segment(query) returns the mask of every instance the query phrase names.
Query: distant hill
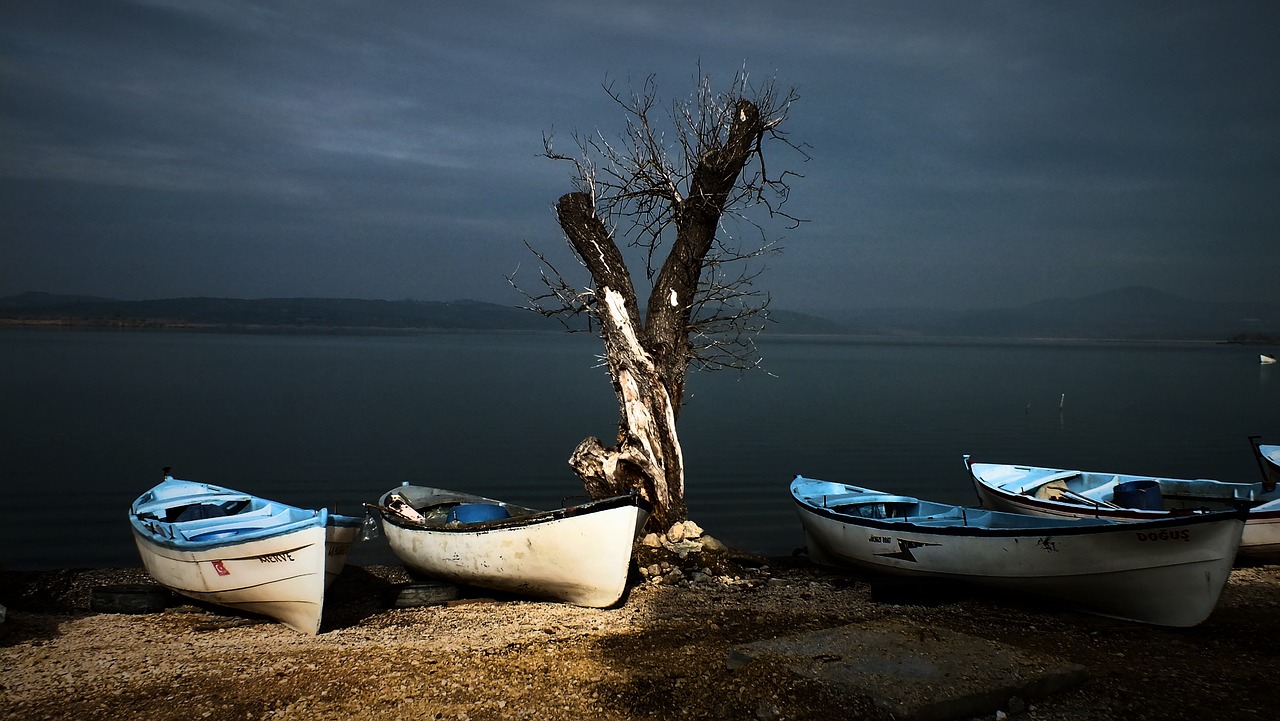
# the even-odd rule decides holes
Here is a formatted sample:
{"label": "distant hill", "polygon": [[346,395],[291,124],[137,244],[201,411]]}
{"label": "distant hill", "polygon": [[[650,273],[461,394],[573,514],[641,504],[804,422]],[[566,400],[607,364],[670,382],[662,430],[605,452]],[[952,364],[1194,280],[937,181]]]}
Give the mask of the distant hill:
{"label": "distant hill", "polygon": [[89,296],[51,294],[39,292],[28,292],[19,295],[0,297],[0,310],[15,309],[27,309],[40,308],[80,302],[115,302],[111,299]]}
{"label": "distant hill", "polygon": [[1083,297],[1047,299],[1019,307],[960,311],[913,309],[874,310],[848,314],[839,319],[872,335],[1014,338],[1048,338],[1170,340],[1232,340],[1280,343],[1280,305],[1264,303],[1216,303],[1191,300],[1148,288],[1132,287]]}
{"label": "distant hill", "polygon": [[[1128,288],[1077,298],[1053,298],[1017,307],[980,310],[884,309],[829,315],[770,309],[764,336],[797,334],[902,337],[1047,338],[1166,340],[1231,340],[1280,345],[1280,305],[1261,303],[1214,303],[1191,300],[1147,288]],[[97,297],[28,293],[0,298],[0,323],[128,328],[198,328],[202,329],[355,332],[399,332],[415,330],[476,330],[561,331],[560,324],[520,308],[476,301],[396,301],[323,298],[238,299],[197,297],[138,301],[123,301]]]}
{"label": "distant hill", "polygon": [[411,329],[550,330],[560,327],[552,321],[520,308],[466,300],[447,302],[406,300],[398,301],[322,298],[240,299],[199,297],[135,301],[123,301],[99,298],[28,293],[0,299],[0,319],[82,326],[223,328],[232,329],[364,329],[407,330]]}

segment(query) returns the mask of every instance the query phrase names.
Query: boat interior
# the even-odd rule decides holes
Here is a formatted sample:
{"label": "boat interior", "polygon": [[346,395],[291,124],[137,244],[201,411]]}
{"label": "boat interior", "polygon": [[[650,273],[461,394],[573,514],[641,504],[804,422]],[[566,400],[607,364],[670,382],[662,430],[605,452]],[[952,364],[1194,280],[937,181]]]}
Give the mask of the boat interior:
{"label": "boat interior", "polygon": [[477,524],[493,524],[514,519],[520,520],[544,512],[480,498],[458,494],[434,493],[415,498],[411,494],[398,491],[388,494],[385,507],[378,507],[381,511],[391,513],[403,520],[419,526],[438,528],[449,528],[470,527]]}
{"label": "boat interior", "polygon": [[299,520],[295,508],[272,503],[267,503],[257,508],[240,513],[226,516],[202,518],[175,523],[175,530],[188,540],[196,541],[210,540],[254,532],[267,528],[273,528]]}
{"label": "boat interior", "polygon": [[850,494],[861,498],[835,497],[826,499],[825,506],[840,513],[865,518],[934,528],[969,527],[988,529],[1015,529],[1071,526],[1077,523],[1076,519],[1034,516],[920,501],[909,497],[860,494]]}
{"label": "boat interior", "polygon": [[1070,471],[1055,471],[1042,474],[1029,474],[1000,485],[1001,489],[1042,499],[1113,508],[1130,507],[1117,498],[1117,487],[1131,483],[1155,483],[1163,506],[1167,510],[1207,507],[1223,509],[1265,500],[1262,483],[1231,483],[1204,479],[1190,480]]}
{"label": "boat interior", "polygon": [[220,495],[202,494],[202,495],[160,498],[136,504],[132,512],[139,518],[156,520],[167,523],[177,523],[212,518],[220,518],[245,513],[253,505],[251,496],[239,494],[224,494]]}
{"label": "boat interior", "polygon": [[243,495],[225,494],[156,499],[136,506],[132,512],[154,532],[170,539],[203,542],[256,532],[269,528],[276,528],[313,517],[315,512]]}

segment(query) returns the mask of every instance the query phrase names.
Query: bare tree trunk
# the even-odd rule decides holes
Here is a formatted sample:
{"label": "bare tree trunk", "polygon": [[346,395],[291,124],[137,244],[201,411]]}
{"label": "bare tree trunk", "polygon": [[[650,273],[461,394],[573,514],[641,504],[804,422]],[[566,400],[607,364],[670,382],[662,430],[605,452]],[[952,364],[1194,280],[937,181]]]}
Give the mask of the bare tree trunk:
{"label": "bare tree trunk", "polygon": [[570,192],[557,203],[559,223],[596,281],[596,303],[608,367],[619,403],[619,432],[614,447],[606,448],[595,436],[583,440],[569,461],[593,498],[617,495],[637,489],[655,506],[651,522],[662,529],[687,516],[684,494],[683,462],[675,424],[677,403],[673,401],[652,356],[643,344],[637,301],[624,260],[600,219],[595,215],[589,195]]}
{"label": "bare tree trunk", "polygon": [[606,448],[595,436],[583,440],[569,461],[593,498],[614,495],[637,489],[655,506],[651,524],[664,529],[686,518],[683,460],[676,427],[692,353],[690,345],[691,315],[704,262],[712,247],[725,204],[764,129],[757,107],[744,99],[735,106],[736,115],[723,145],[713,147],[698,159],[687,197],[676,204],[676,239],[652,289],[645,324],[641,323],[636,295],[628,268],[613,238],[595,212],[590,195],[580,192],[565,194],[557,204],[558,220],[571,245],[590,273],[595,285],[595,309],[599,318],[607,363],[619,402],[619,433],[613,448]]}
{"label": "bare tree trunk", "polygon": [[676,431],[675,407],[648,352],[641,345],[637,331],[624,311],[625,301],[613,288],[602,288],[601,318],[608,365],[620,406],[619,433],[613,448],[605,448],[595,436],[584,439],[569,461],[593,497],[622,494],[637,488],[654,506],[652,521],[656,528],[666,528],[688,516],[684,496],[683,458]]}

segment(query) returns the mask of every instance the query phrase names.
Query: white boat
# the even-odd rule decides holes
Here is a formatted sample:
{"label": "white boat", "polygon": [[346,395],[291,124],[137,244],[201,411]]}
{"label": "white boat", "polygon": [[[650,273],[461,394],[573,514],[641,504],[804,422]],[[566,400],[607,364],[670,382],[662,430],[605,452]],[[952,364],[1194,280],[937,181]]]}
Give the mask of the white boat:
{"label": "white boat", "polygon": [[1259,436],[1250,436],[1249,438],[1262,478],[1262,484],[1264,492],[1273,492],[1280,483],[1280,445],[1261,444]]}
{"label": "white boat", "polygon": [[1274,364],[1278,361],[1274,356],[1267,354],[1260,354],[1260,360],[1261,364]]}
{"label": "white boat", "polygon": [[637,495],[618,496],[544,512],[470,494],[405,484],[382,495],[377,506],[384,534],[393,552],[408,569],[416,573],[461,584],[560,601],[587,607],[607,607],[617,602],[625,589],[635,538],[649,516],[650,505]]}
{"label": "white boat", "polygon": [[1205,479],[1183,479],[1002,464],[976,463],[964,456],[981,505],[986,508],[1044,517],[1073,518],[1097,518],[1133,522],[1185,516],[1196,512],[1239,508],[1249,510],[1238,553],[1242,559],[1265,563],[1280,563],[1280,493],[1273,484],[1227,482]]}
{"label": "white boat", "polygon": [[139,497],[131,506],[129,516],[136,544],[146,571],[161,585],[192,599],[267,616],[301,632],[314,635],[319,631],[325,591],[344,567],[351,544],[359,538],[364,518],[331,514],[325,509],[302,509],[214,485],[176,479],[166,474],[164,481]]}
{"label": "white boat", "polygon": [[1230,574],[1233,559],[1243,528],[1242,513],[1226,512],[1127,524],[1098,519],[1060,519],[1036,517],[929,502],[855,486],[796,476],[790,487],[807,539],[810,559],[825,565],[861,568],[882,573],[958,581],[1019,593],[1032,594],[1081,611],[1145,623],[1173,626],[1193,626],[1209,617]]}

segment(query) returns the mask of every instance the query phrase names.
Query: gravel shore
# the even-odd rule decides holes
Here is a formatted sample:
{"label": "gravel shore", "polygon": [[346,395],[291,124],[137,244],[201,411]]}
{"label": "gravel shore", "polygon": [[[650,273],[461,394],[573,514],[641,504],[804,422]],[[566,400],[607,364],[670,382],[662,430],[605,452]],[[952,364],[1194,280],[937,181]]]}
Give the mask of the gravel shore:
{"label": "gravel shore", "polygon": [[1280,565],[1236,569],[1212,618],[1190,630],[1152,627],[1052,609],[1034,602],[945,589],[919,589],[915,596],[883,602],[875,577],[832,573],[797,559],[699,559],[693,556],[689,572],[635,573],[633,586],[618,607],[600,610],[468,592],[450,605],[397,609],[387,603],[397,585],[411,580],[399,566],[348,567],[331,590],[321,634],[312,638],[267,621],[175,599],[164,612],[135,615],[94,613],[89,606],[92,587],[150,581],[141,568],[0,573],[0,602],[9,608],[0,643],[0,719],[642,719],[889,719],[870,700],[799,676],[767,658],[731,670],[726,660],[737,645],[793,633],[851,624],[909,623],[998,641],[1035,654],[1085,665],[1089,676],[1082,685],[1046,698],[1013,699],[1004,711],[1012,719],[1132,721],[1140,719],[1274,719],[1280,706],[1276,675],[1280,643]]}

